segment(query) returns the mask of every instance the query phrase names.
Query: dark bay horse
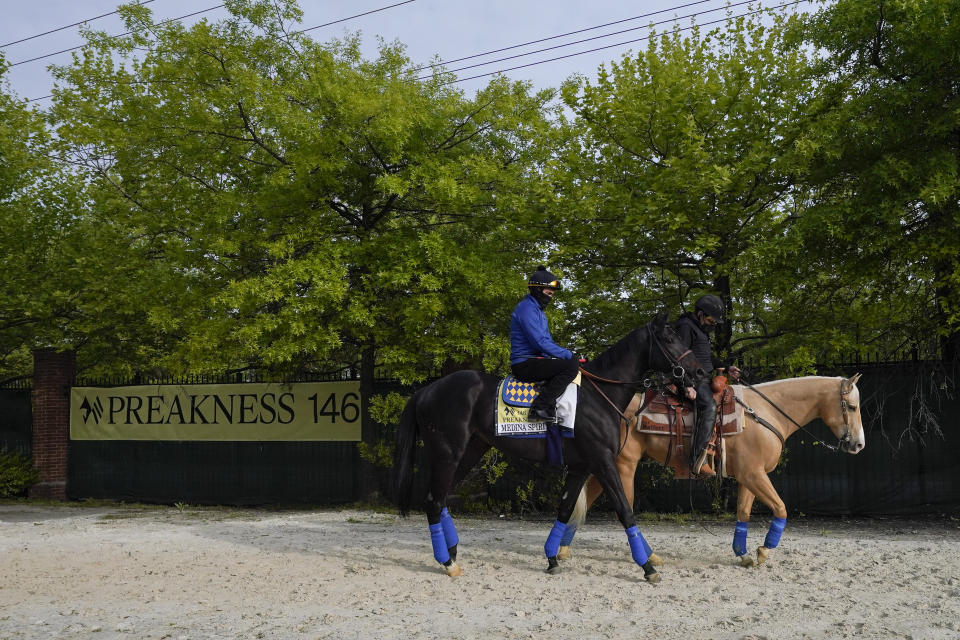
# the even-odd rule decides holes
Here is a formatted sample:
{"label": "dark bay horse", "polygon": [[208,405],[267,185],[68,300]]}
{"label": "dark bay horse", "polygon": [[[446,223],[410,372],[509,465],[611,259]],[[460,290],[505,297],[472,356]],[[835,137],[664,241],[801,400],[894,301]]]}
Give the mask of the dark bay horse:
{"label": "dark bay horse", "polygon": [[[786,439],[814,419],[821,418],[838,440],[838,445],[827,447],[856,455],[866,446],[860,410],[860,394],[855,382],[861,377],[857,374],[851,378],[811,376],[779,380],[742,388],[743,401],[767,426],[745,413],[741,433],[724,436],[720,471],[726,476],[736,478],[738,485],[737,520],[732,548],[744,567],[763,563],[778,545],[787,517],[786,507],[768,476],[778,464]],[[623,435],[625,442],[616,462],[628,502],[633,503],[635,473],[641,458],[646,457],[665,464],[671,442],[669,435],[637,431],[637,411],[642,398],[638,394],[625,412],[633,418]],[[773,519],[762,546],[758,547],[756,560],[748,553],[746,539],[754,498],[758,498],[772,510]],[[592,477],[584,487],[559,551],[560,560],[570,557],[569,546],[577,526],[583,522],[587,509],[606,488]],[[659,557],[651,553],[651,563],[661,565]]]}
{"label": "dark bay horse", "polygon": [[[660,577],[649,558],[651,551],[636,526],[631,503],[627,501],[615,462],[622,443],[620,425],[623,413],[647,373],[652,370],[669,373],[679,383],[690,387],[704,374],[690,351],[685,348],[667,322],[667,313],[660,313],[652,322],[633,331],[584,367],[575,422],[574,437],[563,439],[563,457],[569,469],[555,523],[544,547],[551,574],[559,569],[556,557],[561,539],[587,475],[593,474],[613,499],[618,517],[626,532],[633,559],[642,567],[647,581],[656,582]],[[409,400],[399,422],[394,462],[394,483],[400,515],[408,514],[412,499],[414,457],[418,434],[423,440],[431,471],[425,505],[435,559],[444,566],[449,576],[460,575],[461,570],[455,562],[459,537],[445,504],[448,495],[493,445],[503,453],[538,462],[546,461],[545,439],[514,438],[495,435],[495,408],[499,377],[472,370],[450,374],[417,391]]]}

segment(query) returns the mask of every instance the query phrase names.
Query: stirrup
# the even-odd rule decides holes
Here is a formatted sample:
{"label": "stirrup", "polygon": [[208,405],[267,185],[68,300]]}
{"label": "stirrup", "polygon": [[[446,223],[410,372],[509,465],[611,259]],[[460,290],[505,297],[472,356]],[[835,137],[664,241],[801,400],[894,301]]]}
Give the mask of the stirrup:
{"label": "stirrup", "polygon": [[707,459],[709,454],[708,448],[704,448],[703,452],[700,455],[691,470],[694,475],[708,477],[715,477],[716,473]]}

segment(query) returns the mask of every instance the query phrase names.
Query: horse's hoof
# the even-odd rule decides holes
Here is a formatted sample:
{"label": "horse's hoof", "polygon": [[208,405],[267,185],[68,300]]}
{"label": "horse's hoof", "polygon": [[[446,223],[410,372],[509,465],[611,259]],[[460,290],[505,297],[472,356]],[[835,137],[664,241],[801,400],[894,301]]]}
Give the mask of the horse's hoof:
{"label": "horse's hoof", "polygon": [[654,566],[663,566],[663,560],[655,553],[651,553],[648,558],[648,561]]}
{"label": "horse's hoof", "polygon": [[661,580],[661,574],[655,571],[644,575],[645,580],[650,583],[653,584],[659,583]]}
{"label": "horse's hoof", "polygon": [[550,566],[545,570],[547,574],[554,575],[561,573],[561,567],[558,565],[554,566]]}
{"label": "horse's hoof", "polygon": [[770,550],[765,547],[759,547],[757,550],[757,563],[758,565],[763,563],[769,558]]}
{"label": "horse's hoof", "polygon": [[556,558],[559,560],[569,560],[571,556],[570,550],[569,546],[560,546]]}
{"label": "horse's hoof", "polygon": [[746,554],[739,557],[740,561],[740,565],[747,568],[752,567],[756,565],[756,563],[752,556]]}
{"label": "horse's hoof", "polygon": [[453,577],[459,577],[462,573],[462,569],[459,565],[453,562],[449,565],[444,567],[445,570],[448,576]]}

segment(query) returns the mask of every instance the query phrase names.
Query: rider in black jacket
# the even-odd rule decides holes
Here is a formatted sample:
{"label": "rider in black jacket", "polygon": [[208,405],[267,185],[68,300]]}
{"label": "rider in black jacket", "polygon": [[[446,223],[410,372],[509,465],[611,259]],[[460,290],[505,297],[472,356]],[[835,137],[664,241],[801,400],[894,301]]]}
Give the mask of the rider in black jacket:
{"label": "rider in black jacket", "polygon": [[[677,321],[675,327],[683,342],[689,348],[706,371],[717,369],[726,368],[733,379],[738,381],[741,371],[735,366],[727,366],[713,357],[709,334],[724,320],[725,308],[721,298],[708,293],[695,302],[694,312],[684,313]],[[692,473],[700,474],[706,460],[707,446],[715,420],[717,408],[713,398],[710,380],[705,378],[697,386],[695,399],[697,410],[693,433],[691,437],[690,468]]]}

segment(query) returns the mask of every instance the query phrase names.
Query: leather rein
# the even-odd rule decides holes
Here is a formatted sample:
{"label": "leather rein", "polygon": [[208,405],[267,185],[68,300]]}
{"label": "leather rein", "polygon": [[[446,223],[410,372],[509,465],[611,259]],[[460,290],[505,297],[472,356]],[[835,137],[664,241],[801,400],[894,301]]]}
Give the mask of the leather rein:
{"label": "leather rein", "polygon": [[[775,409],[801,430],[810,435],[813,439],[832,451],[836,452],[840,449],[840,445],[832,445],[821,440],[801,425],[754,386],[741,378],[741,383],[756,393]],[[785,446],[785,438],[770,422],[758,415],[756,411],[737,398],[737,401],[754,420],[774,433],[781,442],[782,447]],[[844,380],[841,380],[841,388],[840,392],[842,413],[845,427],[849,433],[849,404],[846,397],[852,390],[853,384],[845,393],[844,388]]]}
{"label": "leather rein", "polygon": [[[633,381],[624,381],[605,378],[597,375],[580,366],[579,370],[588,380],[594,388],[607,402],[620,417],[626,427],[630,425],[631,420],[603,391],[595,381],[618,385],[649,386],[649,379]],[[666,348],[658,338],[654,336],[653,331],[648,328],[649,339],[648,356],[652,356],[654,342],[668,362],[672,362],[672,375],[679,380],[686,376],[686,371],[680,363],[681,359],[692,351],[688,349],[675,358],[671,358]],[[625,445],[629,431],[628,430],[618,450],[618,455]],[[634,417],[642,412],[646,403],[645,397]]]}

